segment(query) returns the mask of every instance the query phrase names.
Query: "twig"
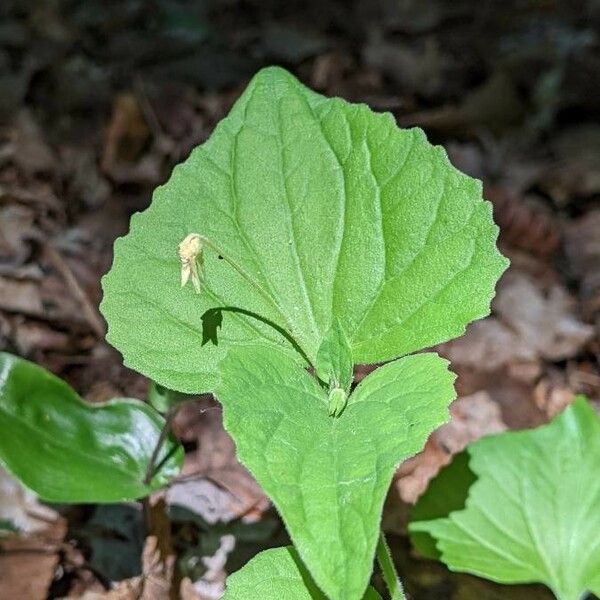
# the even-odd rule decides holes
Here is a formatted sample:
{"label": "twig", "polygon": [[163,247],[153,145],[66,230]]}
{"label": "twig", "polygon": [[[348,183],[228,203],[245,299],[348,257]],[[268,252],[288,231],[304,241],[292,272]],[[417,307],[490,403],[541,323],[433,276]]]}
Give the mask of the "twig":
{"label": "twig", "polygon": [[19,554],[30,554],[55,555],[61,550],[62,544],[58,544],[54,547],[43,548],[35,547],[28,547],[10,548],[6,548],[0,545],[0,554],[8,555]]}
{"label": "twig", "polygon": [[106,333],[105,325],[96,308],[92,303],[74,275],[71,269],[59,252],[49,244],[45,244],[43,248],[46,256],[52,265],[60,274],[63,278],[67,286],[72,294],[80,304],[84,315],[91,328],[101,340],[105,337]]}
{"label": "twig", "polygon": [[167,137],[162,127],[146,91],[146,87],[143,78],[138,74],[134,80],[134,88],[136,97],[142,113],[147,122],[147,123],[156,139]]}

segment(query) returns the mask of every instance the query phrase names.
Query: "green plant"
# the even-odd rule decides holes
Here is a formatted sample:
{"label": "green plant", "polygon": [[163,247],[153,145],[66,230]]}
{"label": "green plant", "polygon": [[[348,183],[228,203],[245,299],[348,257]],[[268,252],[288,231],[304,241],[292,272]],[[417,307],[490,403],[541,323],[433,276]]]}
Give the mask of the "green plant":
{"label": "green plant", "polygon": [[172,439],[167,439],[157,458],[158,467],[148,484],[144,483],[145,472],[164,425],[163,417],[145,403],[132,399],[116,399],[95,406],[85,402],[64,382],[35,364],[6,353],[0,353],[0,463],[45,500],[53,502],[118,502],[142,497],[163,486],[179,472],[183,458],[182,448]]}
{"label": "green plant", "polygon": [[[273,500],[285,522],[299,555],[318,585],[330,599],[361,599],[371,574],[384,496],[396,465],[421,449],[429,433],[447,419],[447,406],[454,397],[451,375],[436,354],[405,355],[461,334],[469,321],[487,314],[495,282],[507,264],[495,248],[496,231],[488,204],[481,200],[480,184],[454,170],[442,149],[428,144],[420,130],[400,131],[390,115],[377,115],[364,106],[318,96],[280,68],[261,70],[207,143],[196,149],[155,194],[150,209],[132,218],[130,234],[116,243],[114,266],[104,281],[103,311],[109,323],[109,340],[121,350],[127,363],[166,387],[190,393],[213,391],[223,406],[225,425],[235,440],[239,456]],[[351,394],[353,365],[394,360],[365,378]],[[176,248],[181,260],[181,283],[194,285],[179,288]]]}
{"label": "green plant", "polygon": [[[376,555],[393,599],[404,596],[379,526],[384,498],[397,464],[421,450],[430,432],[448,419],[447,407],[454,397],[453,376],[436,353],[412,354],[463,333],[467,323],[488,314],[494,285],[508,263],[496,250],[497,229],[492,220],[490,205],[481,199],[481,184],[452,168],[442,148],[430,146],[421,130],[399,130],[390,114],[374,114],[368,107],[323,97],[307,89],[282,68],[268,68],[258,73],[211,138],[174,171],[168,183],[156,190],[150,208],[132,218],[130,233],[116,242],[114,264],[104,281],[103,312],[109,324],[108,340],[122,352],[125,362],[162,386],[186,394],[213,391],[223,406],[225,426],[235,440],[239,457],[274,501],[296,548],[264,552],[231,579],[227,599],[279,598],[282,590],[297,597],[355,600],[379,597],[368,585]],[[388,362],[355,385],[353,381],[354,365]],[[169,406],[177,397],[157,398],[161,406]]]}
{"label": "green plant", "polygon": [[410,527],[415,544],[424,555],[443,560],[452,570],[469,572],[503,583],[541,582],[546,584],[560,600],[579,600],[591,592],[600,595],[600,491],[596,472],[600,463],[600,419],[584,397],[580,397],[548,425],[534,430],[505,433],[483,439],[468,448],[468,462],[463,455],[437,477],[415,507]]}

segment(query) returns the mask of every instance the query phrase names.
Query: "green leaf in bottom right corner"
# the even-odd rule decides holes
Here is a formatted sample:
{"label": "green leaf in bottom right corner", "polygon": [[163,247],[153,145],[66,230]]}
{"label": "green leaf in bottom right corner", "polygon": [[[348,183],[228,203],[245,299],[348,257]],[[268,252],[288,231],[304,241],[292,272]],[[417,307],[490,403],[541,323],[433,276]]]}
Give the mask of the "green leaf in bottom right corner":
{"label": "green leaf in bottom right corner", "polygon": [[[548,586],[560,600],[579,600],[589,593],[600,594],[600,418],[585,398],[580,395],[574,403],[548,425],[532,430],[505,433],[482,439],[469,447],[469,467],[478,478],[470,488],[464,508],[450,512],[446,517],[427,520],[413,520],[410,525],[411,533],[428,533],[433,537],[442,560],[451,570],[471,573],[504,584],[541,582]],[[437,493],[444,492],[438,485]]]}

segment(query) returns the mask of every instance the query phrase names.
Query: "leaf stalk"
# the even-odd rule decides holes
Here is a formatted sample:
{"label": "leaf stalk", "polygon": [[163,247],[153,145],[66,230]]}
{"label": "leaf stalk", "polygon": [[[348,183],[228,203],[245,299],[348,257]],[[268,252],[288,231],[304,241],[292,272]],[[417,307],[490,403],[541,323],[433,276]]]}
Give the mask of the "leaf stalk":
{"label": "leaf stalk", "polygon": [[382,572],[383,578],[390,593],[391,600],[406,600],[403,586],[397,572],[392,558],[390,549],[385,538],[383,531],[381,529],[376,552],[376,557]]}
{"label": "leaf stalk", "polygon": [[234,260],[227,255],[221,248],[207,237],[201,234],[196,234],[201,243],[212,250],[227,263],[246,281],[269,303],[273,306],[285,325],[287,336],[292,340],[297,348],[301,350],[300,354],[304,357],[309,357],[306,351],[295,337],[293,333],[293,327],[289,320],[275,299],[250,275]]}

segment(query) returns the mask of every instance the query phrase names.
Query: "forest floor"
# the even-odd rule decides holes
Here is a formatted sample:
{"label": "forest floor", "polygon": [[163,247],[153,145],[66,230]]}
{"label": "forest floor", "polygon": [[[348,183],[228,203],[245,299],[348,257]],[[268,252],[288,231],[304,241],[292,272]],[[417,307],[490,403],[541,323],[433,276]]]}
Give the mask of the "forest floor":
{"label": "forest floor", "polygon": [[[92,403],[118,396],[146,398],[148,380],[123,366],[119,354],[104,342],[105,324],[98,310],[102,276],[111,267],[113,240],[127,232],[130,215],[148,206],[152,191],[195,146],[205,141],[258,67],[282,64],[319,92],[369,104],[374,110],[391,111],[401,127],[422,126],[431,141],[443,145],[456,167],[481,180],[501,230],[499,246],[512,262],[499,284],[491,316],[470,326],[465,336],[438,348],[458,375],[458,399],[452,406],[452,420],[432,435],[423,452],[400,467],[388,498],[384,519],[409,593],[414,600],[550,597],[536,586],[505,588],[468,576],[450,574],[443,566],[419,560],[411,552],[405,536],[407,512],[435,474],[470,442],[492,432],[533,427],[548,421],[582,392],[600,407],[600,9],[597,3],[524,2],[520,3],[418,1],[310,2],[215,0],[202,2],[69,0],[3,1],[0,6],[0,348],[41,364],[70,383]],[[0,539],[0,598],[160,598],[139,593],[149,580],[163,581],[169,566],[156,561],[145,534],[144,512],[134,505],[44,507],[0,471],[0,518],[8,511],[26,534]],[[181,411],[174,428],[187,449],[184,473],[201,473],[171,487],[163,499],[173,522],[170,542],[175,552],[185,598],[220,598],[225,577],[261,549],[285,543],[285,531],[257,484],[236,461],[233,444],[221,425],[220,412],[202,410],[215,401],[205,396]],[[117,592],[106,593],[107,582],[122,582]]]}

